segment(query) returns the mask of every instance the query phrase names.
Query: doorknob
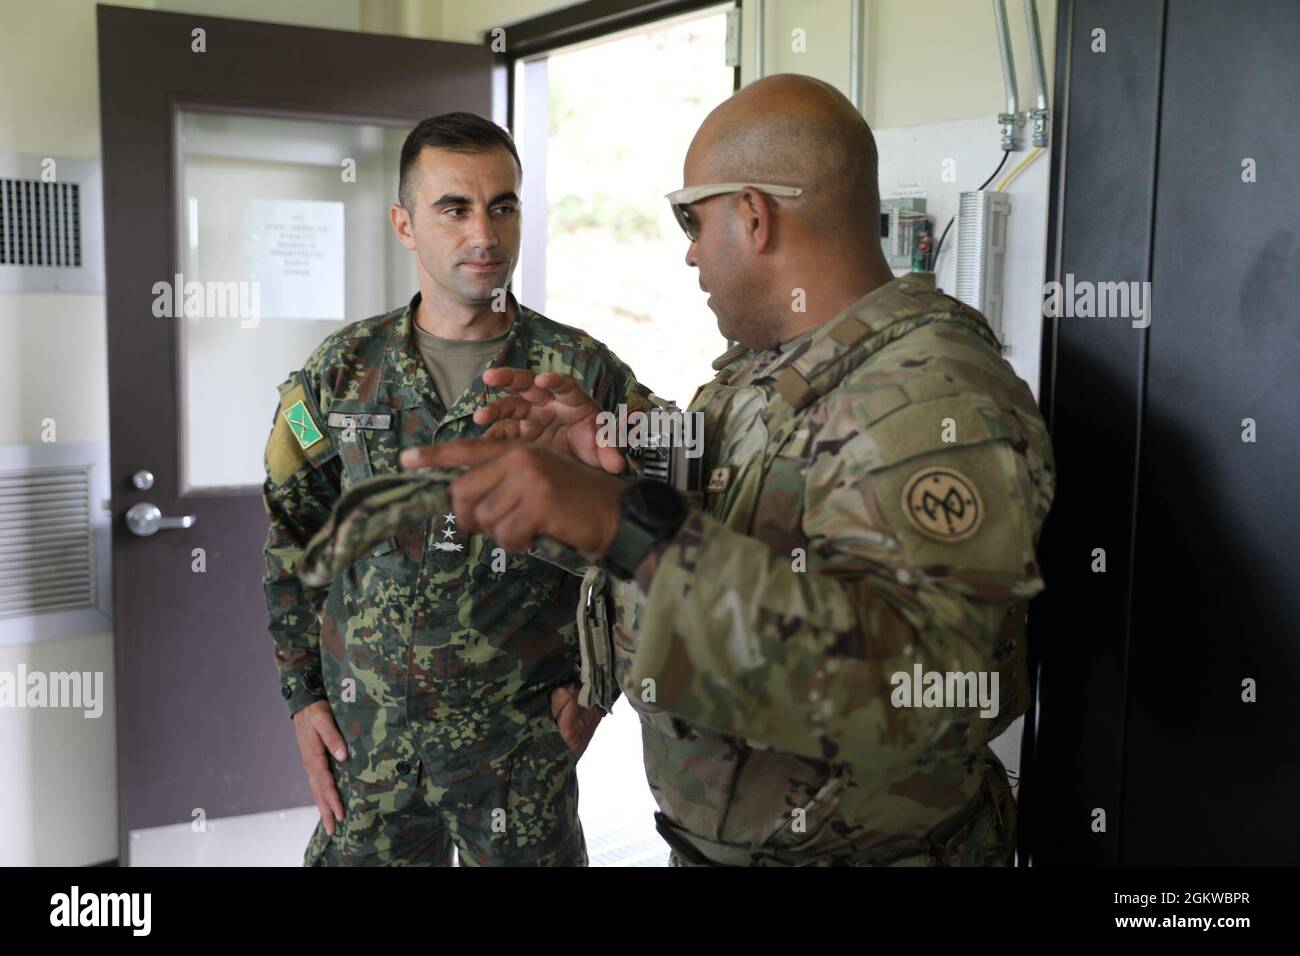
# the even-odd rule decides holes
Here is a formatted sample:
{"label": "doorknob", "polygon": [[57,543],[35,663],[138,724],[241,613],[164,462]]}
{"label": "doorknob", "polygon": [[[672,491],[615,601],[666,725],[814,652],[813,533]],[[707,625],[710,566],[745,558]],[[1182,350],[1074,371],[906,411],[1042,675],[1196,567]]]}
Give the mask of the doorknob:
{"label": "doorknob", "polygon": [[125,516],[127,527],[133,534],[143,537],[150,536],[160,530],[169,529],[188,528],[196,524],[196,516],[188,515],[173,517],[164,517],[158,507],[152,504],[142,502],[133,506],[127,511]]}

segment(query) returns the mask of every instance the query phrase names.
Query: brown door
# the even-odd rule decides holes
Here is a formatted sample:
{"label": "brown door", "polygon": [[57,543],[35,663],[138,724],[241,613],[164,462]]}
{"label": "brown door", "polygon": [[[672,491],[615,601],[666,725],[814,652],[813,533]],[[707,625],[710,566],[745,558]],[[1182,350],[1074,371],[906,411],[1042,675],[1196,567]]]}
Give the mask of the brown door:
{"label": "brown door", "polygon": [[485,47],[99,6],[98,15],[107,283],[120,860],[126,866],[142,830],[232,817],[311,804],[276,675],[261,583],[266,520],[260,496],[262,453],[277,400],[276,387],[334,327],[404,304],[416,289],[410,258],[389,234],[386,206],[395,198],[399,148],[406,131],[426,116],[456,109],[492,116],[493,57]]}

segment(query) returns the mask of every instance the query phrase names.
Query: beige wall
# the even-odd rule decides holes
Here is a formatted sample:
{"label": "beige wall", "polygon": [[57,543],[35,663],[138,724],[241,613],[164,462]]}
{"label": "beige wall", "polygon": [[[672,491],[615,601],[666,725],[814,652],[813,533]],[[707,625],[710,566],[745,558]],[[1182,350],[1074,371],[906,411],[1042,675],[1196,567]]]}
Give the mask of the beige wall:
{"label": "beige wall", "polygon": [[498,25],[508,24],[531,18],[570,5],[561,0],[483,0],[443,0],[440,38],[463,42],[478,42],[484,31]]}
{"label": "beige wall", "polygon": [[155,0],[150,4],[143,4],[165,12],[193,13],[231,18],[354,31],[362,29],[362,7],[365,0]]}
{"label": "beige wall", "polygon": [[[992,4],[987,0],[945,0],[933,3],[917,3],[912,0],[867,0],[873,14],[869,23],[869,49],[874,65],[869,72],[868,118],[874,127],[887,128],[993,115],[1006,108]],[[1019,109],[1025,110],[1033,105],[1034,83],[1022,0],[1006,0],[1019,92]],[[1054,69],[1056,0],[1039,0],[1038,5],[1050,108]]]}

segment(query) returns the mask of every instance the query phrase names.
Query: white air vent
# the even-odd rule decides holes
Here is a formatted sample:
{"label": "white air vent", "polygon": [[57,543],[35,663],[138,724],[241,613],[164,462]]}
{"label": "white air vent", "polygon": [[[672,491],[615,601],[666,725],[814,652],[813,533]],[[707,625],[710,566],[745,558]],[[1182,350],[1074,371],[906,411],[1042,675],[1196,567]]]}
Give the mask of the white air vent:
{"label": "white air vent", "polygon": [[78,184],[21,179],[0,179],[0,265],[81,266],[80,201]]}
{"label": "white air vent", "polygon": [[97,600],[91,526],[89,466],[0,472],[0,619],[51,611],[61,611],[96,607]]}
{"label": "white air vent", "polygon": [[104,292],[101,170],[98,161],[0,153],[0,293],[49,292],[98,293]]}

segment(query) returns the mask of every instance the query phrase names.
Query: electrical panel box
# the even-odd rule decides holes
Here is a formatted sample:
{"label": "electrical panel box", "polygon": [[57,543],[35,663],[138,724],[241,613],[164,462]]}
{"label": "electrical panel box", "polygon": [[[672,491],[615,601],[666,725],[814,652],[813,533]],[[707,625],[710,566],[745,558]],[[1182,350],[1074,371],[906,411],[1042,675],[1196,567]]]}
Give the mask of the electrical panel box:
{"label": "electrical panel box", "polygon": [[915,271],[929,270],[933,235],[932,222],[926,214],[926,199],[917,197],[882,199],[881,204],[881,236],[882,250],[891,268]]}

